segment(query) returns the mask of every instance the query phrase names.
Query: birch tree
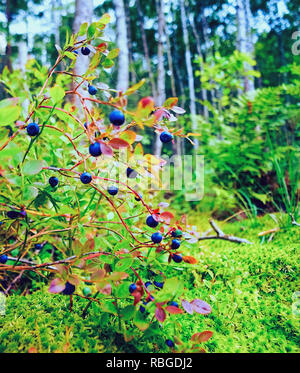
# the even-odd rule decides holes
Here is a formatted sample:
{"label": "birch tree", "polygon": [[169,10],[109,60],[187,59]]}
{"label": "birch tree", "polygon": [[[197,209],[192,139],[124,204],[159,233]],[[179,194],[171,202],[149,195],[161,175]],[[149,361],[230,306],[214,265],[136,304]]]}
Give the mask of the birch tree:
{"label": "birch tree", "polygon": [[[237,48],[240,52],[247,53],[253,56],[254,47],[251,32],[251,22],[252,16],[250,6],[250,0],[237,0]],[[254,83],[252,79],[246,76],[243,77],[244,83],[244,90],[245,92],[254,90]],[[245,62],[245,69],[246,71],[250,69],[250,66]]]}
{"label": "birch tree", "polygon": [[144,19],[140,4],[140,0],[136,0],[136,4],[138,16],[138,22],[141,33],[142,40],[147,71],[151,85],[152,93],[153,96],[156,97],[156,88],[153,74],[151,66],[151,62],[149,54],[149,50],[145,31],[144,26]]}
{"label": "birch tree", "polygon": [[[184,0],[180,0],[181,20],[183,33],[183,37],[185,49],[185,57],[187,72],[188,83],[189,91],[190,107],[190,111],[192,123],[192,128],[193,132],[197,132],[196,106],[195,101],[195,94],[194,79],[191,59],[191,55],[189,42],[187,24],[187,20],[185,8],[185,4]],[[194,140],[195,147],[195,151],[198,149],[199,143],[197,139]]]}
{"label": "birch tree", "polygon": [[[86,22],[91,23],[93,14],[93,0],[76,0],[75,11],[75,15],[73,23],[73,32],[76,33],[79,31],[81,24]],[[77,57],[75,66],[74,71],[76,75],[83,75],[88,68],[89,64],[89,57],[82,55],[80,52]],[[79,104],[79,98],[74,94],[73,101],[76,105]],[[83,88],[79,86],[78,92],[82,94],[83,92]],[[85,37],[78,37],[78,41]],[[87,94],[85,91],[84,93],[86,96]],[[81,107],[80,105],[77,106]]]}
{"label": "birch tree", "polygon": [[128,43],[127,30],[125,9],[123,0],[113,0],[114,7],[116,16],[117,42],[118,47],[120,50],[118,58],[118,72],[117,85],[117,89],[123,91],[123,92],[127,90],[129,83],[129,56]]}
{"label": "birch tree", "polygon": [[133,57],[132,35],[131,28],[131,19],[129,3],[128,1],[125,1],[124,4],[127,32],[128,45],[129,61],[129,79],[130,83],[134,84],[138,81],[137,80],[136,74],[133,66],[134,62]]}
{"label": "birch tree", "polygon": [[[192,14],[190,14],[189,21],[195,38],[197,51],[198,56],[202,59],[200,60],[203,61],[203,55],[201,49],[201,47],[200,38],[195,25],[194,18]],[[201,87],[201,92],[202,100],[205,101],[207,100],[207,91],[205,88]],[[202,105],[203,112],[203,116],[206,118],[208,118],[208,109],[206,105]],[[203,72],[203,62],[202,61],[199,67],[201,72],[202,70]]]}
{"label": "birch tree", "polygon": [[[165,87],[165,79],[164,56],[164,45],[163,41],[164,37],[164,28],[165,20],[164,22],[163,4],[163,0],[156,0],[156,6],[158,17],[158,56],[157,79],[157,88],[156,105],[161,106],[164,102],[166,98]],[[154,153],[157,157],[161,155],[162,144],[160,140],[159,136],[157,133],[155,142]]]}

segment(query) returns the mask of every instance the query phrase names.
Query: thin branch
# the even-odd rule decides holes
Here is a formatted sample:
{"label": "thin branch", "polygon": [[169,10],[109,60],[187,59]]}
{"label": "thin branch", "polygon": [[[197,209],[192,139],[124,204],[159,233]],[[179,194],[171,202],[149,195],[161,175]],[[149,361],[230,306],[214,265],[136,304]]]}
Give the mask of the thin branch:
{"label": "thin branch", "polygon": [[239,243],[254,244],[246,239],[234,236],[225,234],[217,225],[213,219],[210,219],[209,222],[214,231],[218,234],[217,235],[209,236],[203,236],[197,239],[200,241],[202,240],[213,239],[220,239],[232,242]]}

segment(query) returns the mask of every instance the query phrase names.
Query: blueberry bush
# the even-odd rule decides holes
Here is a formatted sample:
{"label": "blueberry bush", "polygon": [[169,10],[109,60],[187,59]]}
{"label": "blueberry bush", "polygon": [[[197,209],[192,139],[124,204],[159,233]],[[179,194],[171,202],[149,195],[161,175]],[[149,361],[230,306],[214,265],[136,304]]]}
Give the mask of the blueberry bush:
{"label": "blueberry bush", "polygon": [[[25,75],[18,71],[9,72],[5,67],[0,79],[11,97],[0,102],[0,152],[1,156],[0,175],[0,205],[1,215],[0,238],[0,273],[1,289],[7,296],[17,281],[19,294],[33,293],[44,282],[54,302],[58,299],[68,299],[69,313],[76,312],[84,320],[88,320],[89,312],[95,312],[95,306],[110,318],[111,328],[128,342],[146,332],[150,335],[161,335],[166,318],[174,327],[165,344],[173,351],[204,351],[203,345],[213,334],[207,330],[191,334],[189,342],[182,343],[179,334],[177,315],[187,313],[194,317],[203,317],[211,312],[211,306],[203,299],[185,299],[184,273],[191,271],[197,261],[192,254],[194,239],[187,231],[185,216],[177,217],[167,210],[167,203],[156,204],[147,181],[158,183],[163,161],[150,154],[144,154],[139,133],[147,126],[160,135],[162,143],[171,142],[176,135],[188,139],[192,134],[183,134],[182,130],[172,130],[172,120],[185,111],[178,107],[176,97],[168,98],[162,107],[157,107],[151,96],[140,99],[135,108],[127,108],[127,97],[134,94],[145,82],[141,81],[122,93],[101,83],[98,71],[112,67],[119,51],[115,49],[109,50],[102,38],[109,16],[105,14],[98,22],[82,25],[78,33],[67,37],[63,49],[57,46],[58,58],[50,70],[33,60],[28,61]],[[74,66],[79,55],[91,58],[88,69],[83,76],[73,74]]]}

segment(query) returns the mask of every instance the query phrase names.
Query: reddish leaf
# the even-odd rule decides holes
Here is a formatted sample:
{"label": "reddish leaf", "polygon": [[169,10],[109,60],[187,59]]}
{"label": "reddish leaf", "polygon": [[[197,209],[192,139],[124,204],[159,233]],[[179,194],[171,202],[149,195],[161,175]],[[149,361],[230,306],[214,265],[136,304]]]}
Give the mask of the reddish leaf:
{"label": "reddish leaf", "polygon": [[154,101],[152,97],[148,96],[149,97],[145,97],[140,100],[138,105],[139,105],[143,108],[148,107],[152,110],[154,107]]}
{"label": "reddish leaf", "polygon": [[190,256],[183,256],[183,261],[190,264],[196,264],[198,262],[194,257]]}
{"label": "reddish leaf", "polygon": [[136,139],[136,133],[132,131],[128,130],[123,132],[120,134],[120,139],[121,139],[128,142],[128,143],[132,144]]}
{"label": "reddish leaf", "polygon": [[113,156],[113,151],[111,147],[104,143],[100,142],[100,148],[103,155],[110,156],[110,157]]}
{"label": "reddish leaf", "polygon": [[173,306],[167,306],[166,305],[165,310],[172,314],[176,314],[183,313],[183,312],[180,308]]}
{"label": "reddish leaf", "polygon": [[160,322],[164,322],[166,318],[166,314],[163,308],[159,307],[157,307],[155,311],[155,315],[156,319]]}
{"label": "reddish leaf", "polygon": [[192,314],[193,314],[193,309],[194,311],[193,307],[190,302],[189,302],[185,300],[181,300],[181,302],[182,306],[187,313]]}
{"label": "reddish leaf", "polygon": [[110,285],[109,283],[107,284],[102,288],[98,286],[100,285],[97,285],[97,290],[101,291],[99,292],[105,295],[110,295],[112,291],[111,283]]}
{"label": "reddish leaf", "polygon": [[31,347],[28,349],[28,353],[38,353],[37,349],[35,347]]}
{"label": "reddish leaf", "polygon": [[157,121],[158,121],[162,119],[165,112],[163,109],[159,109],[155,111],[154,114],[153,114],[156,120]]}
{"label": "reddish leaf", "polygon": [[105,276],[106,272],[102,269],[100,269],[98,270],[91,275],[91,280],[97,282],[101,281]]}
{"label": "reddish leaf", "polygon": [[108,44],[105,42],[103,42],[99,44],[96,48],[97,50],[101,52],[105,51],[108,47]]}
{"label": "reddish leaf", "polygon": [[127,147],[130,147],[130,144],[126,141],[119,138],[115,138],[111,140],[110,140],[108,144],[113,148],[116,149]]}
{"label": "reddish leaf", "polygon": [[200,333],[196,333],[191,337],[191,341],[193,341],[199,343],[204,342],[208,340],[212,337],[213,333],[214,332],[208,331],[204,331]]}
{"label": "reddish leaf", "polygon": [[137,289],[136,290],[130,294],[134,296],[134,301],[133,305],[135,305],[141,300],[143,293],[144,292],[142,292]]}
{"label": "reddish leaf", "polygon": [[175,217],[174,216],[171,212],[166,211],[164,212],[163,212],[160,214],[160,218],[164,221],[165,221],[166,224],[170,224],[171,220]]}
{"label": "reddish leaf", "polygon": [[196,299],[191,302],[192,307],[194,310],[196,312],[200,314],[207,314],[211,313],[212,310],[209,304],[204,301],[203,301],[199,299]]}
{"label": "reddish leaf", "polygon": [[204,342],[208,340],[212,337],[213,333],[212,331],[202,331],[204,332],[200,333],[200,335],[198,339],[200,342]]}
{"label": "reddish leaf", "polygon": [[68,278],[68,282],[69,282],[74,285],[77,286],[80,284],[80,278],[78,276],[74,275],[69,275]]}
{"label": "reddish leaf", "polygon": [[125,272],[112,272],[110,276],[109,277],[110,280],[115,281],[119,281],[125,279],[129,276],[129,274]]}
{"label": "reddish leaf", "polygon": [[63,280],[59,278],[55,278],[57,279],[52,280],[50,284],[49,291],[49,292],[54,293],[59,293],[65,289],[65,284]]}
{"label": "reddish leaf", "polygon": [[165,101],[163,105],[164,107],[169,109],[176,105],[178,101],[178,98],[176,97],[171,97],[169,98]]}

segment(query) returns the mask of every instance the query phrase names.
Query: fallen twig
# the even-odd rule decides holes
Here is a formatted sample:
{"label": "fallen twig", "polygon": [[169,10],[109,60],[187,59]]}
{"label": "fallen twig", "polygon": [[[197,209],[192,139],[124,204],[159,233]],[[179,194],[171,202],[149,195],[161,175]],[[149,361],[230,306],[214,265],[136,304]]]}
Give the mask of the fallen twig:
{"label": "fallen twig", "polygon": [[297,223],[293,215],[291,213],[290,215],[292,220],[292,224],[298,226],[300,226],[300,223]]}
{"label": "fallen twig", "polygon": [[264,236],[269,234],[273,234],[279,231],[280,229],[281,228],[278,227],[265,231],[259,233],[258,236]]}
{"label": "fallen twig", "polygon": [[207,236],[203,236],[197,239],[200,241],[200,240],[213,239],[220,239],[232,242],[241,243],[252,244],[254,244],[246,239],[234,236],[225,234],[217,225],[213,219],[210,219],[209,222],[214,231],[218,234],[217,235]]}

